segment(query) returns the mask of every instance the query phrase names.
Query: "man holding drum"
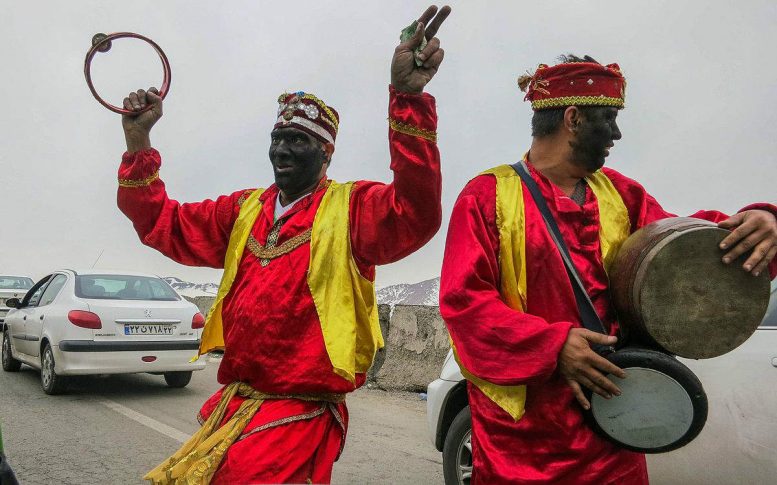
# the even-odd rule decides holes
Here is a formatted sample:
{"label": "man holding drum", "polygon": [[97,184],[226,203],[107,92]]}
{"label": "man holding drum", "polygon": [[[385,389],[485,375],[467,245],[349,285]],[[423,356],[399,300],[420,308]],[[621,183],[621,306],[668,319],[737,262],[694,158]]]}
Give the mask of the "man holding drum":
{"label": "man holding drum", "polygon": [[[607,270],[622,242],[635,230],[656,220],[671,217],[638,183],[603,165],[611,147],[622,137],[615,119],[624,104],[625,80],[617,64],[601,65],[589,57],[567,56],[556,66],[540,65],[535,73],[518,80],[533,108],[531,149],[523,158],[549,207],[597,313],[609,331],[609,336],[583,329],[570,278],[537,206],[514,169],[507,165],[491,169],[473,179],[460,194],[451,217],[442,272],[440,308],[450,332],[456,357],[468,382],[468,392],[472,415],[473,483],[640,484],[648,483],[645,455],[621,449],[597,435],[584,421],[583,410],[591,407],[582,390],[586,388],[608,399],[621,391],[605,374],[624,377],[623,371],[592,350],[591,345],[614,345],[619,327],[610,301]],[[756,203],[730,218],[717,211],[702,211],[693,215],[733,231],[721,244],[721,256],[726,264],[752,249],[742,268],[755,276],[768,269],[777,274],[774,257],[777,252],[777,206]]]}
{"label": "man holding drum", "polygon": [[376,350],[382,346],[374,289],[375,266],[396,261],[418,249],[438,231],[441,218],[441,181],[434,98],[422,91],[442,63],[443,51],[435,34],[451,9],[431,7],[421,16],[415,34],[396,48],[392,62],[389,108],[389,140],[394,183],[361,182],[339,184],[326,178],[340,121],[336,111],[312,94],[301,92],[281,95],[269,152],[276,183],[267,189],[242,190],[205,202],[181,204],[169,198],[159,177],[160,155],[150,144],[149,131],[162,114],[162,102],[154,89],[130,94],[124,101],[125,108],[138,111],[151,104],[152,110],[122,119],[128,147],[119,169],[118,206],[132,221],[143,243],[184,264],[224,268],[224,277],[203,332],[200,354],[219,347],[225,350],[217,377],[224,386],[202,406],[203,428],[175,454],[145,477],[155,483],[329,483],[333,464],[343,448],[348,422],[345,395],[363,384]]}

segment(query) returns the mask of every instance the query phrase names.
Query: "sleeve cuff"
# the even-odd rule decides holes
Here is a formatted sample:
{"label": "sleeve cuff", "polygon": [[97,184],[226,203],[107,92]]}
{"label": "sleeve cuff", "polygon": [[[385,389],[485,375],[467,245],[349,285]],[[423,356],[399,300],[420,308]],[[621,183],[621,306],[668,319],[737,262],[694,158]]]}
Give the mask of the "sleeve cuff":
{"label": "sleeve cuff", "polygon": [[763,210],[772,213],[777,218],[777,206],[767,203],[754,203],[756,204],[751,204],[743,208],[737,212],[742,212],[750,210]]}
{"label": "sleeve cuff", "polygon": [[119,167],[118,174],[118,183],[120,187],[131,188],[145,187],[150,185],[159,178],[159,171],[161,164],[161,158],[159,152],[152,148],[132,153],[125,152],[122,157],[122,161]]}
{"label": "sleeve cuff", "polygon": [[435,98],[428,93],[414,94],[400,92],[390,85],[389,90],[390,94],[389,107],[389,124],[392,131],[428,140],[434,143],[437,139],[437,119]]}

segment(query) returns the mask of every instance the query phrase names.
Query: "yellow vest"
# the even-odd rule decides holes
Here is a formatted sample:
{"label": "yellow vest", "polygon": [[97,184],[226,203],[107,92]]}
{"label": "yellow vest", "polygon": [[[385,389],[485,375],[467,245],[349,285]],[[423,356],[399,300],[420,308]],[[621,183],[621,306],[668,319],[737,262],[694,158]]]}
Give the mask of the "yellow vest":
{"label": "yellow vest", "polygon": [[[321,325],[325,346],[335,373],[353,383],[356,373],[364,373],[370,368],[376,351],[384,346],[378,318],[374,283],[361,275],[352,255],[349,222],[349,203],[353,182],[342,184],[331,182],[316,213],[312,228],[310,248],[310,263],[307,279]],[[262,207],[259,197],[264,191],[260,189],[253,192],[243,203],[231,233],[224,263],[224,271],[216,299],[208,315],[200,343],[199,355],[224,347],[222,312],[223,300],[230,291],[249,236]]]}
{"label": "yellow vest", "polygon": [[[527,287],[525,245],[525,219],[522,186],[520,177],[510,165],[502,165],[483,172],[496,177],[496,224],[499,230],[499,261],[501,282],[500,293],[503,300],[511,308],[517,311],[525,312]],[[600,240],[604,269],[608,271],[619,248],[631,232],[629,216],[624,202],[608,177],[600,170],[585,179],[598,201],[600,218]],[[468,372],[461,364],[454,346],[454,354],[465,378],[470,381],[516,421],[520,419],[524,412],[526,396],[526,386],[500,386],[481,379]]]}

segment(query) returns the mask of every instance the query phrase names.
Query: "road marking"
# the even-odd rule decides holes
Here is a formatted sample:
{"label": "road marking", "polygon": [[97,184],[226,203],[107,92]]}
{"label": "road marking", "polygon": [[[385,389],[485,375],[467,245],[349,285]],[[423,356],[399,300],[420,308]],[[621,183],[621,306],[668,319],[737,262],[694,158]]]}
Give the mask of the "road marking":
{"label": "road marking", "polygon": [[181,443],[188,441],[191,436],[152,418],[144,415],[111,400],[104,399],[97,401],[109,408],[145,426],[169,437]]}

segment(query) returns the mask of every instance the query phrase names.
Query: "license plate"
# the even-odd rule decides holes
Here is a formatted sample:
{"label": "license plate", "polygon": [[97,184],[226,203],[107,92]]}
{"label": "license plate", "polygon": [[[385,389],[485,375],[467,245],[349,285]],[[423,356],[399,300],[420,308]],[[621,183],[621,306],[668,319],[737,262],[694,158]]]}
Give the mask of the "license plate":
{"label": "license plate", "polygon": [[177,327],[173,325],[138,324],[129,324],[124,326],[124,335],[172,335]]}

